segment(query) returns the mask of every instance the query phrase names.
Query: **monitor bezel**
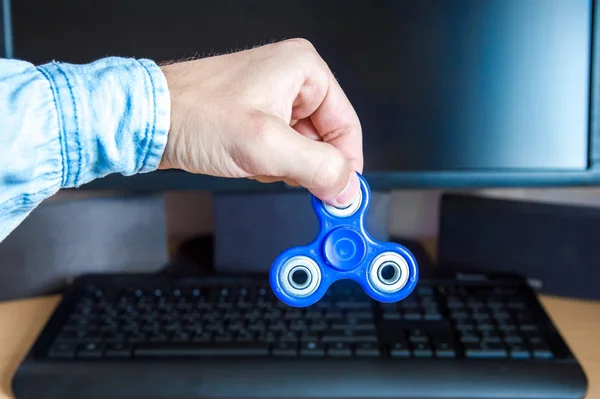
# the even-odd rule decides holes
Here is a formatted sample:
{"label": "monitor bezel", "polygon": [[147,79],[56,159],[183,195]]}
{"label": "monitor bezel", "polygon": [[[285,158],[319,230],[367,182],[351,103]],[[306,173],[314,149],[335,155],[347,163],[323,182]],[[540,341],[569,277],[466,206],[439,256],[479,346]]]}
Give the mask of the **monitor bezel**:
{"label": "monitor bezel", "polygon": [[11,5],[10,0],[0,0],[0,58],[13,58],[13,40],[12,35],[11,12]]}

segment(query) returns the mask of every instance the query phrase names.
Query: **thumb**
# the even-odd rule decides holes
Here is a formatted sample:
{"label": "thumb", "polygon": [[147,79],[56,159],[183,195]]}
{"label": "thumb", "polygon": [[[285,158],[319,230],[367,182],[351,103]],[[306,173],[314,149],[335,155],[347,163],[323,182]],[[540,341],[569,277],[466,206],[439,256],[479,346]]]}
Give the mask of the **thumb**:
{"label": "thumb", "polygon": [[267,146],[273,148],[265,148],[269,165],[275,169],[270,172],[280,177],[294,181],[307,189],[318,198],[336,207],[345,207],[351,204],[358,196],[360,188],[358,177],[349,160],[334,146],[325,142],[312,140],[298,133],[283,121],[278,120],[268,134],[270,136]]}

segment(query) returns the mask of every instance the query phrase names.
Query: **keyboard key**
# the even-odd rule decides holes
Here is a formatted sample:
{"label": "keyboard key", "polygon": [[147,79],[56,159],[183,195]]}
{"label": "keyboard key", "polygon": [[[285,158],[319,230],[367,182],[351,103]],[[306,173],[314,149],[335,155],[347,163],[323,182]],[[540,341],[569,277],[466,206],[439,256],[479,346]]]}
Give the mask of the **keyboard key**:
{"label": "keyboard key", "polygon": [[370,309],[372,305],[371,304],[370,302],[366,301],[357,302],[351,301],[342,301],[336,303],[335,307],[339,309],[357,310]]}
{"label": "keyboard key", "polygon": [[508,323],[504,324],[499,324],[498,326],[498,330],[505,332],[514,332],[517,330],[517,326],[515,324],[511,324]]}
{"label": "keyboard key", "polygon": [[544,343],[544,339],[541,336],[537,335],[526,335],[527,339],[528,342],[533,345],[538,344],[542,344]]}
{"label": "keyboard key", "polygon": [[464,344],[465,356],[471,358],[503,358],[507,357],[507,352],[505,348],[502,344],[486,343],[468,343]]}
{"label": "keyboard key", "polygon": [[380,309],[384,312],[397,312],[398,310],[398,304],[396,303],[379,303],[378,305]]}
{"label": "keyboard key", "polygon": [[377,337],[375,331],[367,330],[359,330],[348,329],[344,330],[329,330],[324,332],[321,340],[325,343],[336,342],[377,342]]}
{"label": "keyboard key", "polygon": [[315,309],[309,309],[311,310],[307,310],[305,314],[305,318],[308,320],[317,319],[319,319],[323,317],[323,314],[321,310]]}
{"label": "keyboard key", "polygon": [[113,343],[126,342],[128,339],[129,335],[123,332],[110,332],[105,335],[104,340],[105,342],[109,343]]}
{"label": "keyboard key", "polygon": [[415,309],[419,308],[419,304],[417,300],[413,297],[409,297],[398,303],[398,307],[405,309],[405,311],[415,310]]}
{"label": "keyboard key", "polygon": [[302,312],[298,310],[288,310],[285,314],[284,316],[284,320],[296,320],[301,318],[302,316]]}
{"label": "keyboard key", "polygon": [[56,342],[80,342],[84,340],[87,342],[95,341],[93,342],[100,342],[103,336],[99,331],[92,331],[84,329],[81,329],[77,331],[67,331],[63,332],[57,337]]}
{"label": "keyboard key", "polygon": [[264,331],[257,334],[256,339],[257,342],[272,343],[277,341],[277,334],[271,331]]}
{"label": "keyboard key", "polygon": [[531,355],[529,351],[523,346],[517,344],[513,344],[508,347],[510,357],[512,358],[519,359],[526,359],[531,357]]}
{"label": "keyboard key", "polygon": [[53,345],[48,354],[50,358],[63,359],[71,359],[75,357],[76,349],[77,345],[73,343],[60,342]]}
{"label": "keyboard key", "polygon": [[405,312],[404,315],[404,319],[407,320],[420,320],[422,319],[422,315],[418,312]]}
{"label": "keyboard key", "polygon": [[214,334],[213,338],[215,342],[222,343],[226,343],[233,342],[235,337],[233,332],[226,331],[222,331],[215,334]]}
{"label": "keyboard key", "polygon": [[400,320],[401,318],[401,314],[396,310],[392,311],[387,311],[382,314],[382,318],[385,320]]}
{"label": "keyboard key", "polygon": [[461,321],[466,319],[470,319],[470,316],[468,312],[462,309],[458,309],[456,310],[452,310],[450,313],[450,318],[456,321],[457,322],[461,322]]}
{"label": "keyboard key", "polygon": [[511,317],[509,313],[501,308],[496,308],[494,313],[493,314],[494,318],[498,320],[511,320]]}
{"label": "keyboard key", "polygon": [[366,357],[380,356],[380,351],[379,344],[375,342],[361,342],[356,344],[355,352],[355,356]]}
{"label": "keyboard key", "polygon": [[318,320],[320,321],[316,321],[310,324],[309,330],[313,332],[321,332],[326,330],[329,328],[329,324],[326,322],[322,320]]}
{"label": "keyboard key", "polygon": [[431,357],[433,354],[433,352],[429,344],[430,343],[419,342],[421,343],[416,343],[412,344],[412,351],[414,356],[417,357]]}
{"label": "keyboard key", "polygon": [[171,336],[171,341],[174,342],[187,342],[191,340],[191,334],[187,332],[180,331],[175,333]]}
{"label": "keyboard key", "polygon": [[298,340],[298,334],[294,332],[290,331],[286,331],[286,332],[281,333],[279,337],[279,341],[286,342],[297,342]]}
{"label": "keyboard key", "polygon": [[309,332],[306,332],[300,333],[298,340],[302,342],[315,341],[321,340],[320,339],[321,335],[318,333],[307,331]]}
{"label": "keyboard key", "polygon": [[333,321],[335,322],[344,320],[344,316],[340,310],[328,309],[323,317],[327,320]]}
{"label": "keyboard key", "polygon": [[169,324],[166,324],[162,326],[162,329],[167,332],[175,333],[179,332],[182,328],[181,323],[177,322],[179,321],[175,321],[173,322],[169,322]]}
{"label": "keyboard key", "polygon": [[512,335],[506,335],[504,336],[504,340],[506,343],[513,344],[519,344],[523,343],[523,339],[521,336],[510,334]]}
{"label": "keyboard key", "polygon": [[491,316],[489,313],[479,312],[474,312],[472,316],[473,319],[480,321],[487,321],[491,320]]}
{"label": "keyboard key", "polygon": [[106,347],[105,356],[108,358],[127,358],[131,357],[132,353],[132,345],[128,343],[117,343],[113,344],[108,344]]}
{"label": "keyboard key", "polygon": [[301,320],[295,320],[290,322],[289,327],[290,330],[296,332],[301,332],[308,331],[309,327],[307,322],[305,320],[299,319]]}
{"label": "keyboard key", "polygon": [[459,331],[463,332],[464,333],[466,331],[471,331],[475,330],[475,326],[473,323],[467,322],[460,322],[455,325],[455,328]]}
{"label": "keyboard key", "polygon": [[282,317],[282,313],[278,310],[274,309],[267,312],[265,312],[264,316],[265,320],[270,320],[268,321],[275,322],[280,321]]}
{"label": "keyboard key", "polygon": [[429,342],[429,338],[427,336],[421,335],[412,335],[408,337],[408,340],[412,343],[425,343]]}
{"label": "keyboard key", "polygon": [[447,341],[439,341],[434,343],[434,348],[435,354],[437,357],[444,358],[454,358],[456,355],[456,351],[453,344],[451,342]]}
{"label": "keyboard key", "polygon": [[327,353],[329,356],[340,357],[347,357],[352,356],[352,347],[350,343],[344,342],[337,342],[335,343],[329,343],[327,346]]}
{"label": "keyboard key", "polygon": [[485,303],[481,300],[475,297],[469,297],[466,302],[467,306],[472,309],[481,309],[485,307]]}
{"label": "keyboard key", "polygon": [[148,337],[148,341],[150,342],[157,343],[165,343],[169,341],[169,338],[167,334],[163,332],[159,332],[154,334],[153,334]]}
{"label": "keyboard key", "polygon": [[495,330],[495,326],[493,324],[484,322],[477,325],[477,329],[482,332],[487,332]]}
{"label": "keyboard key", "polygon": [[296,343],[288,342],[277,342],[273,347],[272,351],[273,355],[278,356],[287,356],[285,357],[293,356],[297,356],[298,352],[298,346]]}
{"label": "keyboard key", "polygon": [[518,300],[512,300],[508,302],[507,307],[507,308],[512,309],[517,309],[519,310],[526,309],[527,306],[526,306],[525,302]]}
{"label": "keyboard key", "polygon": [[449,300],[447,304],[447,307],[450,309],[464,309],[465,305],[461,300],[457,298],[455,299],[450,299],[449,297]]}
{"label": "keyboard key", "polygon": [[460,337],[460,341],[465,344],[468,343],[476,343],[480,342],[480,338],[478,335],[470,334],[472,333],[468,333],[466,334],[462,334]]}
{"label": "keyboard key", "polygon": [[265,331],[267,330],[267,326],[265,321],[259,320],[254,320],[247,325],[247,329],[250,331],[256,332]]}
{"label": "keyboard key", "polygon": [[411,328],[407,330],[407,335],[410,336],[427,336],[427,331],[423,330],[425,329],[420,328],[416,327],[418,328]]}
{"label": "keyboard key", "polygon": [[351,310],[346,313],[346,316],[347,320],[359,320],[363,322],[369,322],[373,320],[373,314],[371,311],[363,310]]}
{"label": "keyboard key", "polygon": [[200,343],[180,344],[137,344],[134,350],[134,356],[139,357],[155,357],[166,358],[189,357],[248,356],[265,356],[269,354],[269,345],[256,342],[254,343],[240,343],[236,342],[222,343],[213,342],[204,344]]}
{"label": "keyboard key", "polygon": [[230,325],[236,325],[242,322],[242,320],[243,314],[237,311],[228,311],[230,312],[226,312],[223,316],[224,319],[229,321]]}
{"label": "keyboard key", "polygon": [[407,344],[403,342],[397,342],[392,344],[391,343],[390,352],[391,356],[396,357],[408,357],[410,356],[410,352],[409,348]]}
{"label": "keyboard key", "polygon": [[195,334],[199,334],[203,332],[203,324],[200,322],[192,322],[194,323],[187,324],[184,326],[182,331],[188,332],[189,333],[193,336]]}
{"label": "keyboard key", "polygon": [[533,354],[533,357],[538,358],[545,359],[549,359],[554,357],[553,353],[547,345],[543,343],[536,343],[531,345],[531,350]]}
{"label": "keyboard key", "polygon": [[366,331],[371,331],[374,333],[376,328],[374,324],[370,323],[360,324],[353,324],[349,323],[345,324],[341,323],[335,323],[337,324],[332,324],[331,329],[334,330],[348,330],[359,331],[357,330]]}
{"label": "keyboard key", "polygon": [[481,333],[481,338],[482,342],[495,343],[500,343],[502,342],[502,338],[500,335],[493,331],[487,331]]}
{"label": "keyboard key", "polygon": [[426,320],[433,321],[442,320],[443,318],[443,316],[439,313],[425,313],[423,317]]}
{"label": "keyboard key", "polygon": [[424,296],[426,297],[421,297],[421,305],[424,309],[429,308],[437,308],[439,304],[437,300],[432,297],[428,296]]}
{"label": "keyboard key", "polygon": [[304,357],[319,357],[324,356],[325,353],[324,344],[320,342],[314,341],[308,341],[310,342],[305,342],[301,344],[300,355]]}
{"label": "keyboard key", "polygon": [[269,330],[271,331],[278,332],[286,331],[287,329],[287,327],[285,323],[281,320],[276,320],[278,321],[271,322],[269,326]]}
{"label": "keyboard key", "polygon": [[198,333],[193,336],[192,341],[195,342],[208,342],[212,341],[213,334],[207,331],[203,331],[205,332]]}
{"label": "keyboard key", "polygon": [[238,342],[251,342],[255,341],[255,335],[248,331],[241,331],[236,335],[235,340]]}
{"label": "keyboard key", "polygon": [[84,359],[98,359],[102,357],[103,353],[101,344],[94,342],[89,342],[78,345],[76,357]]}
{"label": "keyboard key", "polygon": [[532,332],[538,330],[538,326],[534,324],[530,323],[525,323],[527,324],[520,324],[519,326],[519,330],[522,331]]}

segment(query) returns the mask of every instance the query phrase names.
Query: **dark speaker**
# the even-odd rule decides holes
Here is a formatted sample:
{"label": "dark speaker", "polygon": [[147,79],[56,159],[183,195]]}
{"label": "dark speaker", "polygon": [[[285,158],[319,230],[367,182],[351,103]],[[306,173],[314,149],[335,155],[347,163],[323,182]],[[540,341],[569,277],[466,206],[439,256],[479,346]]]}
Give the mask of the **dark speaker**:
{"label": "dark speaker", "polygon": [[538,292],[587,299],[600,299],[600,208],[511,200],[454,194],[444,194],[441,199],[438,261],[440,269],[456,272],[500,272],[515,273],[527,278]]}
{"label": "dark speaker", "polygon": [[0,58],[8,58],[8,55],[6,53],[6,45],[7,37],[6,32],[7,28],[4,21],[8,15],[6,10],[8,2],[4,2],[0,0]]}
{"label": "dark speaker", "polygon": [[14,299],[49,294],[59,291],[73,278],[84,273],[156,272],[163,270],[168,260],[166,221],[163,198],[159,196],[149,196],[82,199],[71,199],[58,202],[43,203],[0,244],[0,300]]}

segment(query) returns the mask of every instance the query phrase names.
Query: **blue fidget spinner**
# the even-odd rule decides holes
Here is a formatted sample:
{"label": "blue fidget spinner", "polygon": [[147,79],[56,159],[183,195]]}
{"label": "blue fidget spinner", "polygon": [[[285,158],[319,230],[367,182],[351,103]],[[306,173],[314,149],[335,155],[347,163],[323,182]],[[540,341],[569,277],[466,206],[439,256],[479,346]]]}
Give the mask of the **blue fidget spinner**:
{"label": "blue fidget spinner", "polygon": [[365,217],[369,208],[371,198],[369,186],[363,176],[358,174],[360,185],[360,194],[356,201],[346,208],[336,208],[312,196],[312,205],[320,223],[320,230],[315,239],[309,245],[290,248],[279,255],[272,265],[270,273],[270,283],[275,294],[282,302],[295,307],[304,307],[318,302],[336,280],[349,279],[356,281],[370,297],[378,301],[387,303],[400,301],[409,295],[415,287],[418,279],[417,263],[413,255],[401,245],[390,242],[378,242],[369,235],[365,228]]}

